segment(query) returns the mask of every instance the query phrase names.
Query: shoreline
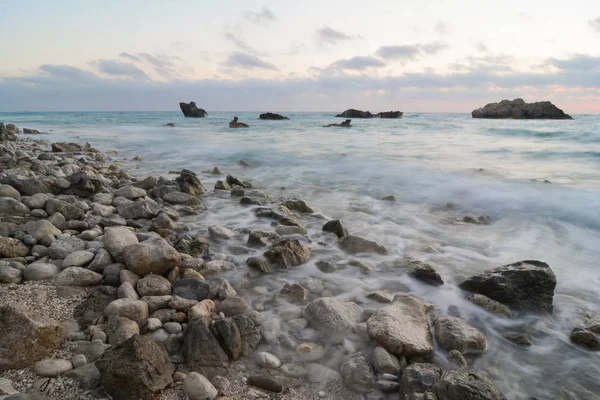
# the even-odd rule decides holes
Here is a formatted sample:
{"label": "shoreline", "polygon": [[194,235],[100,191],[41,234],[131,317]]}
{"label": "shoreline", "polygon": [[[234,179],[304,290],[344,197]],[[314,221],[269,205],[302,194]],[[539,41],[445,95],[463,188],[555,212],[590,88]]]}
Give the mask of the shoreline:
{"label": "shoreline", "polygon": [[[131,202],[120,200],[115,202],[114,198],[109,202],[100,195],[97,200],[90,201],[93,205],[88,204],[88,210],[82,214],[71,207],[66,207],[65,212],[73,212],[80,216],[70,221],[80,221],[95,213],[107,215],[99,220],[92,218],[91,221],[97,221],[104,228],[88,242],[100,243],[104,246],[94,245],[78,251],[94,250],[94,258],[81,266],[71,267],[89,270],[99,253],[104,253],[100,249],[107,247],[103,238],[101,242],[95,239],[105,233],[112,226],[118,226],[128,218],[121,220],[116,216],[152,215],[151,219],[143,218],[137,221],[132,218],[131,223],[144,240],[139,242],[143,243],[159,236],[168,239],[168,248],[161,243],[159,247],[163,248],[161,264],[165,261],[172,262],[174,266],[165,271],[157,272],[170,282],[169,295],[164,291],[150,296],[171,296],[175,292],[176,282],[186,279],[195,279],[210,283],[210,299],[214,312],[204,312],[213,325],[225,325],[235,331],[240,330],[239,323],[237,328],[232,325],[229,314],[247,316],[255,326],[250,330],[262,336],[260,344],[252,346],[253,340],[244,337],[232,343],[230,338],[225,338],[216,333],[217,341],[225,351],[229,351],[227,364],[233,365],[228,376],[231,386],[220,391],[234,398],[259,398],[263,395],[268,398],[286,399],[341,398],[347,399],[362,398],[357,392],[363,392],[366,387],[376,387],[394,390],[400,389],[400,384],[389,376],[382,378],[382,370],[396,372],[396,376],[400,375],[405,376],[407,357],[410,367],[419,368],[427,361],[428,368],[435,364],[440,370],[438,378],[443,380],[446,375],[459,374],[462,370],[459,365],[469,361],[452,352],[455,365],[434,355],[429,355],[428,346],[433,345],[432,338],[428,336],[433,329],[433,317],[426,315],[430,312],[428,304],[421,312],[422,305],[402,296],[390,300],[394,293],[380,293],[374,291],[367,296],[380,304],[376,307],[371,304],[360,304],[349,301],[342,302],[337,300],[335,304],[325,304],[319,299],[334,297],[345,292],[342,288],[337,288],[328,280],[317,278],[306,278],[294,284],[292,271],[309,260],[322,264],[322,272],[334,273],[339,266],[326,260],[319,260],[319,247],[340,246],[348,253],[349,264],[369,275],[373,268],[352,255],[366,252],[383,255],[387,251],[375,242],[366,243],[362,241],[338,239],[342,230],[338,224],[329,231],[315,232],[313,227],[307,234],[302,231],[307,219],[311,219],[311,226],[315,225],[313,209],[300,199],[274,200],[249,187],[244,188],[245,194],[255,195],[238,206],[241,210],[250,207],[254,210],[256,217],[267,221],[261,225],[268,233],[259,234],[250,229],[233,232],[225,226],[207,227],[209,236],[201,235],[203,240],[195,236],[180,245],[182,238],[186,236],[185,221],[182,225],[172,219],[177,213],[182,215],[182,220],[187,220],[184,214],[189,213],[189,219],[194,218],[194,212],[209,213],[211,208],[206,208],[193,199],[200,199],[199,203],[212,203],[216,201],[238,201],[246,197],[226,195],[227,191],[217,194],[210,188],[206,197],[199,193],[206,189],[198,179],[200,173],[196,176],[188,174],[180,175],[181,181],[174,184],[165,184],[158,187],[159,179],[152,186],[149,181],[143,185],[150,188],[144,190],[144,196],[115,179],[111,180],[114,186],[108,191],[127,189],[121,191],[133,198]],[[373,360],[373,350],[376,343],[371,339],[376,335],[368,331],[367,322],[384,307],[404,307],[404,314],[415,313],[416,329],[424,329],[417,336],[408,339],[411,345],[419,344],[427,347],[422,354],[402,354],[402,350],[396,353],[397,357],[384,350],[378,350],[382,358],[391,360],[392,367],[384,366],[381,360]],[[193,320],[189,318],[189,310],[207,299],[192,304],[188,302],[175,308],[180,315],[183,308],[187,307],[188,317],[178,315],[180,327],[182,333],[167,333],[168,338],[162,333],[166,329],[160,328],[149,333],[150,337],[164,339],[167,348],[174,351],[175,356],[181,356],[179,348],[185,339],[186,332]],[[253,389],[244,383],[242,379],[256,374],[274,376],[292,387],[292,392],[280,395]],[[267,351],[279,362],[279,367],[264,362],[272,368],[262,369],[256,368],[251,360],[255,357],[248,353],[249,357],[233,362],[234,358],[241,356],[237,353],[237,345],[248,345],[257,352]],[[132,260],[125,258],[123,267],[118,271],[120,275],[103,275],[100,284],[110,283],[115,290],[111,290],[113,295],[123,294],[126,290],[122,288],[124,274],[127,282],[127,273],[123,274],[121,270],[139,270],[148,267],[138,265]],[[431,267],[419,261],[402,267],[415,279],[437,282],[439,277]],[[320,383],[308,383],[306,378],[295,380],[282,373],[281,364],[294,366],[306,376],[319,380],[326,374],[337,378],[328,380],[330,387]],[[262,272],[289,275],[290,284],[283,288],[266,285],[252,286],[251,282],[268,280]],[[462,322],[451,321],[460,325],[459,334],[477,342],[475,352],[481,350],[481,336],[469,329],[479,330],[458,319],[468,325],[463,327]],[[106,323],[118,325],[111,335],[105,334],[108,340],[125,332],[131,333],[130,329],[133,325],[121,320],[124,316],[118,313],[118,318]],[[135,169],[129,168],[133,176],[123,169],[129,166],[127,160],[123,160],[126,167],[109,169],[109,176],[118,177],[122,180],[131,180],[135,184]],[[173,190],[156,197],[158,202],[156,209],[146,198],[152,190],[166,186],[175,186],[181,191]],[[182,398],[181,385],[175,385],[178,390],[168,389],[158,399]],[[85,229],[81,230],[82,224],[72,222],[69,230],[77,236],[96,228],[87,224]],[[245,257],[243,252],[248,252],[248,257],[256,259],[247,264],[253,264],[257,270],[250,269],[245,273],[246,265],[238,260]],[[170,301],[157,306],[154,302],[160,303],[159,299],[146,299],[148,304],[158,307],[157,311],[170,309]],[[226,245],[228,241],[248,237],[248,246]],[[253,185],[233,177],[229,181],[240,185],[234,191],[241,195],[240,187]],[[108,258],[115,262],[120,251],[108,246]],[[131,289],[126,295],[142,297],[138,286],[130,283]],[[331,342],[327,341],[322,342],[324,336],[330,336],[333,331],[342,335]],[[171,321],[176,313],[159,313],[158,317]],[[376,340],[381,344],[386,342],[390,331],[383,329],[387,336]],[[147,323],[138,323],[137,330],[143,334]],[[89,185],[79,185],[76,190],[92,190]],[[359,388],[354,386],[355,391],[350,391],[347,386],[353,387],[352,381],[360,382]],[[184,189],[199,194],[184,196],[178,193],[184,193]],[[195,370],[216,367],[203,365],[197,364]],[[226,188],[227,179],[223,174],[221,187]],[[184,250],[196,254],[183,258]],[[93,153],[95,159],[102,158],[104,153]],[[175,262],[178,257],[169,248],[174,248],[179,255],[179,263]],[[153,229],[156,235],[145,234],[149,228]],[[131,207],[135,203],[145,203],[143,207]],[[265,207],[254,204],[257,200],[265,203]],[[293,375],[295,368],[289,367],[288,374]],[[30,261],[40,262],[39,260],[25,259],[26,263],[30,265]],[[140,273],[137,282],[146,278]],[[4,292],[5,285],[0,283],[0,291]],[[86,279],[94,281],[98,278],[86,276]],[[446,328],[436,327],[435,332],[439,332]],[[219,310],[228,312],[222,316],[218,314]],[[363,354],[367,362],[355,354]],[[341,320],[342,326],[331,322]],[[360,307],[360,313],[352,310],[356,307]],[[328,220],[323,217],[321,224],[325,224]],[[104,270],[115,263],[104,265]],[[222,303],[233,303],[226,308]],[[322,319],[321,315],[327,315],[331,318]],[[269,221],[278,221],[274,227]],[[319,312],[311,312],[311,308],[316,308]],[[452,376],[457,379],[466,379],[460,376]],[[25,152],[31,150],[24,144]],[[492,303],[485,304],[492,304],[491,310],[498,305]],[[321,239],[318,243],[315,239],[319,235]],[[138,249],[140,256],[146,253]],[[207,250],[214,247],[218,252]],[[65,186],[56,176],[56,181]],[[95,199],[96,194],[86,199]],[[72,190],[73,186],[62,190]],[[152,268],[162,268],[154,264]],[[347,232],[341,236],[349,237]],[[482,381],[487,385],[485,376]],[[80,198],[71,204],[79,202]],[[441,340],[436,335],[436,341]],[[442,373],[442,368],[448,372]],[[236,300],[225,301],[229,298]],[[229,254],[223,252],[225,248]],[[84,289],[94,291],[98,289]],[[165,321],[158,321],[164,325]],[[183,366],[177,368],[187,369]],[[177,268],[177,273],[172,272]],[[105,314],[100,312],[100,317]],[[161,284],[167,284],[161,280]]]}

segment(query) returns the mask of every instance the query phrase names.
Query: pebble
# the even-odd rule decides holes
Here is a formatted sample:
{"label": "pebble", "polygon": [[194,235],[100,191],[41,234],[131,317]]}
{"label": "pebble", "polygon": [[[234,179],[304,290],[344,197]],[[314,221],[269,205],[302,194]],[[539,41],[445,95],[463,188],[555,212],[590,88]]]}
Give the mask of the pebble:
{"label": "pebble", "polygon": [[274,355],[267,352],[260,352],[255,355],[255,363],[261,367],[272,369],[278,369],[281,365],[281,361]]}
{"label": "pebble", "polygon": [[168,322],[163,325],[163,327],[168,333],[173,334],[177,334],[181,333],[183,329],[182,328],[181,324],[177,322]]}
{"label": "pebble", "polygon": [[252,386],[258,387],[258,388],[277,393],[281,393],[283,390],[283,386],[281,382],[275,378],[268,376],[260,375],[256,375],[248,378],[247,383]]}

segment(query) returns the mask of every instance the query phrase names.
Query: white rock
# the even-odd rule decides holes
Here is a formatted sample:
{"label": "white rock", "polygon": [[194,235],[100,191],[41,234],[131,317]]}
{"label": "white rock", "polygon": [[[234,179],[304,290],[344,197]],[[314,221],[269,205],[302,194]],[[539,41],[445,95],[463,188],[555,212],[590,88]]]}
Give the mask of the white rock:
{"label": "white rock", "polygon": [[267,352],[260,352],[255,355],[255,360],[256,364],[260,366],[265,368],[276,369],[281,366],[281,361],[275,356]]}
{"label": "white rock", "polygon": [[188,396],[190,400],[211,400],[217,397],[218,392],[217,390],[206,377],[196,372],[190,372],[187,376],[183,384],[183,389],[184,393]]}

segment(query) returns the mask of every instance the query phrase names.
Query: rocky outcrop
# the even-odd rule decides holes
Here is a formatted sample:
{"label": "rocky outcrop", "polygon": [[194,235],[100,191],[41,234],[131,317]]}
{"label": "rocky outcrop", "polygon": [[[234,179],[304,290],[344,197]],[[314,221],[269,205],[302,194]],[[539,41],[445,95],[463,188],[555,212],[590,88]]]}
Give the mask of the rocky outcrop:
{"label": "rocky outcrop", "polygon": [[343,122],[339,124],[335,123],[326,125],[323,126],[326,127],[351,127],[351,119],[348,119]]}
{"label": "rocky outcrop", "polygon": [[238,122],[238,118],[236,115],[231,122],[229,124],[229,128],[247,128],[250,126],[246,124],[241,122]]}
{"label": "rocky outcrop", "polygon": [[336,115],[336,117],[349,118],[372,118],[375,116],[368,111],[364,111],[355,109],[348,109],[343,112],[339,114]]}
{"label": "rocky outcrop", "polygon": [[396,295],[392,304],[375,311],[367,321],[367,327],[369,336],[385,349],[395,355],[418,356],[429,355],[433,353],[433,342],[426,313],[431,310],[432,306],[424,303],[415,297],[404,295]]}
{"label": "rocky outcrop", "polygon": [[66,335],[64,327],[52,319],[35,315],[23,306],[4,305],[0,307],[0,354],[0,372],[12,369],[19,369],[27,367],[48,356],[64,342]]}
{"label": "rocky outcrop", "polygon": [[207,112],[203,109],[197,107],[195,103],[193,101],[188,104],[189,103],[181,102],[179,103],[181,110],[183,113],[185,117],[196,118],[202,118],[208,116]]}
{"label": "rocky outcrop", "polygon": [[266,120],[290,120],[290,118],[279,114],[268,112],[266,113],[260,114],[259,119]]}
{"label": "rocky outcrop", "polygon": [[389,111],[387,112],[381,112],[377,114],[376,113],[376,117],[387,119],[395,119],[400,118],[403,116],[403,112],[399,111]]}
{"label": "rocky outcrop", "polygon": [[523,99],[519,98],[512,100],[503,100],[498,103],[490,103],[481,108],[476,109],[472,111],[472,118],[478,118],[501,119],[573,119],[571,116],[565,113],[550,102],[546,101],[530,103],[526,103]]}
{"label": "rocky outcrop", "polygon": [[102,380],[105,390],[116,400],[152,400],[157,392],[163,389],[172,383],[172,375],[174,371],[174,367],[166,350],[151,337],[136,335],[117,346],[110,348],[96,364],[102,376]]}
{"label": "rocky outcrop", "polygon": [[459,287],[469,292],[481,294],[519,311],[552,312],[554,291],[557,281],[554,273],[548,264],[540,261],[526,260],[485,271],[462,282]]}

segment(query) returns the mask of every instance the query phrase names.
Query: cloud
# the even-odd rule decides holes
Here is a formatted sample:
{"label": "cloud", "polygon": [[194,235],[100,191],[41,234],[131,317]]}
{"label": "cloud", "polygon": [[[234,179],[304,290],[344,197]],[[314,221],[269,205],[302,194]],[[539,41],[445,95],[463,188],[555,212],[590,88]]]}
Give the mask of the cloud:
{"label": "cloud", "polygon": [[589,24],[595,32],[600,33],[600,17],[598,17],[594,19],[588,21]]}
{"label": "cloud", "polygon": [[175,57],[170,57],[166,55],[162,54],[153,55],[148,53],[138,53],[137,56],[147,63],[152,66],[156,73],[157,73],[164,78],[171,79],[176,78],[177,74],[175,66],[173,62],[168,58],[177,58]]}
{"label": "cloud", "polygon": [[275,21],[276,17],[274,13],[266,7],[263,7],[259,12],[255,12],[249,11],[245,13],[245,17],[250,21],[255,24],[267,24],[271,22]]}
{"label": "cloud", "polygon": [[131,63],[126,63],[114,60],[102,59],[92,63],[101,72],[108,75],[122,77],[132,79],[145,80],[149,80],[149,79],[145,72],[140,68]]}
{"label": "cloud", "polygon": [[373,57],[367,56],[357,56],[349,59],[343,59],[336,61],[330,65],[330,68],[341,70],[351,70],[362,71],[367,69],[372,68],[382,67],[386,65],[385,62]]}
{"label": "cloud", "polygon": [[239,67],[245,69],[257,69],[274,70],[278,70],[276,66],[270,63],[263,61],[257,57],[253,55],[245,53],[239,52],[231,53],[224,64],[230,67]]}
{"label": "cloud", "polygon": [[489,50],[487,46],[483,41],[479,41],[479,42],[475,44],[477,51],[482,52],[488,52]]}
{"label": "cloud", "polygon": [[227,30],[224,34],[225,39],[229,41],[235,45],[238,48],[245,51],[253,51],[252,47],[247,44],[243,39],[233,33]]}
{"label": "cloud", "polygon": [[130,53],[124,52],[123,52],[119,54],[119,57],[125,58],[131,61],[139,62],[143,61],[140,58]]}
{"label": "cloud", "polygon": [[65,65],[43,64],[39,68],[43,75],[36,77],[41,79],[44,81],[49,81],[53,80],[62,82],[83,83],[91,83],[97,81],[98,77],[92,73],[72,66]]}
{"label": "cloud", "polygon": [[448,25],[440,21],[438,22],[437,22],[434,29],[435,31],[438,35],[446,36],[449,34],[449,30]]}
{"label": "cloud", "polygon": [[446,44],[438,42],[434,42],[430,43],[411,45],[382,46],[376,51],[376,55],[387,60],[395,60],[412,61],[417,59],[421,54],[435,54],[447,48]]}
{"label": "cloud", "polygon": [[582,54],[578,54],[573,57],[569,59],[559,59],[551,58],[546,61],[546,64],[553,66],[563,71],[576,72],[596,72],[600,73],[600,57],[594,57],[587,55]]}
{"label": "cloud", "polygon": [[343,32],[334,29],[326,25],[316,30],[317,38],[318,42],[325,44],[337,44],[353,40],[354,38]]}

